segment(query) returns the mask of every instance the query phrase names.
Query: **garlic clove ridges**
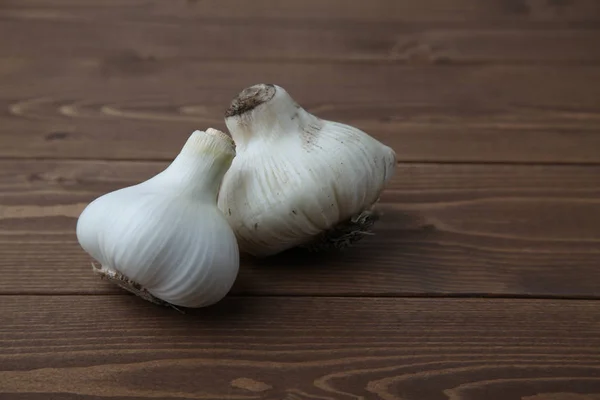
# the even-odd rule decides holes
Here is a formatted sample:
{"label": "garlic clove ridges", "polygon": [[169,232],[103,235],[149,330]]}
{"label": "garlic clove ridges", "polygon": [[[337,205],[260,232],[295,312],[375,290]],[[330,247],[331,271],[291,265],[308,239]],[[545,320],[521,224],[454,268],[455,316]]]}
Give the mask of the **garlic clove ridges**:
{"label": "garlic clove ridges", "polygon": [[96,272],[148,300],[161,304],[183,307],[204,307],[220,301],[231,289],[239,269],[239,251],[235,235],[216,204],[219,186],[235,155],[235,145],[228,135],[209,128],[206,132],[196,131],[190,136],[178,155],[168,167],[160,173],[141,183],[105,194],[91,202],[80,215],[77,224],[77,238],[82,248],[102,265]]}
{"label": "garlic clove ridges", "polygon": [[307,112],[280,85],[260,84],[244,89],[232,102],[225,114],[225,122],[235,142],[237,154],[222,183],[218,204],[235,232],[241,251],[258,256],[267,256],[298,246],[307,247],[314,250],[346,247],[366,235],[377,218],[377,213],[372,209],[395,170],[396,156],[394,151],[359,129],[340,123],[321,119]]}

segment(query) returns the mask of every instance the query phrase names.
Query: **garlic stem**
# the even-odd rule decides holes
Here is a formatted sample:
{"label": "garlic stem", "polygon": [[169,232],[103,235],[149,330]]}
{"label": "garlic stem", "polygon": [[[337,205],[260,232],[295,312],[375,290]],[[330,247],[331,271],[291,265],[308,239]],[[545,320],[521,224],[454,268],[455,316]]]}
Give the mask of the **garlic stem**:
{"label": "garlic stem", "polygon": [[196,131],[189,137],[179,154],[165,170],[152,179],[158,180],[175,193],[191,196],[199,200],[206,197],[212,200],[216,198],[223,177],[235,156],[235,144],[229,136],[217,130],[210,128],[205,132]]}
{"label": "garlic stem", "polygon": [[225,114],[225,122],[239,151],[245,150],[248,145],[259,141],[268,142],[283,140],[291,137],[285,133],[293,133],[300,129],[314,129],[319,120],[307,112],[300,106],[284,91],[272,84],[259,84],[250,87],[241,92],[232,102]]}

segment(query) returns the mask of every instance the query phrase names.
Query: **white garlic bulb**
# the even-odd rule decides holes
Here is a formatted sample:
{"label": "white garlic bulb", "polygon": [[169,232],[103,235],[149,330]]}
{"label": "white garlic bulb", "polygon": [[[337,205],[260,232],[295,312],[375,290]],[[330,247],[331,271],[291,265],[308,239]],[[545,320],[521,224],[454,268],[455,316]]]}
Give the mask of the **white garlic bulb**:
{"label": "white garlic bulb", "polygon": [[218,188],[235,155],[234,143],[227,134],[209,128],[206,132],[196,131],[190,136],[179,154],[165,170],[142,183],[111,192],[92,201],[84,210],[78,220],[76,234],[81,247],[102,265],[98,272],[123,287],[150,301],[161,304],[185,307],[202,307],[216,303],[228,293],[237,276],[239,267],[239,252],[235,236],[217,205]]}
{"label": "white garlic bulb", "polygon": [[316,249],[345,247],[369,233],[369,229],[377,218],[372,208],[395,170],[396,156],[394,151],[359,129],[343,124],[321,119],[311,114],[297,104],[284,89],[276,85],[260,84],[245,89],[232,102],[225,114],[225,122],[236,144],[236,156],[222,183],[218,204],[237,236],[240,250],[255,256],[267,256],[298,246]]}

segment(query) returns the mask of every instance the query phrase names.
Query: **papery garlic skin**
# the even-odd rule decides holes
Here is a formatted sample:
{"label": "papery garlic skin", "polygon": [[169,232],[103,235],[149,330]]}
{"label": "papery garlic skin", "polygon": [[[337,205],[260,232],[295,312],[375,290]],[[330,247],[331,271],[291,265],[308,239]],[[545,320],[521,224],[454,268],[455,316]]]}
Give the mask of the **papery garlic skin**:
{"label": "papery garlic skin", "polygon": [[[241,92],[226,112],[225,122],[236,144],[236,156],[222,183],[217,203],[235,232],[241,251],[257,256],[272,255],[294,247],[308,244],[353,218],[367,214],[380,195],[395,170],[396,156],[394,151],[359,129],[343,124],[318,118],[299,106],[284,89],[276,85],[259,84],[248,88]],[[354,222],[354,239],[330,243],[334,247],[344,247],[361,235],[362,224]]]}
{"label": "papery garlic skin", "polygon": [[180,153],[165,170],[144,182],[106,194],[96,199],[87,206],[79,217],[77,225],[77,237],[82,248],[102,264],[102,271],[121,274],[147,291],[153,296],[171,305],[194,308],[208,306],[221,300],[230,290],[237,276],[239,268],[239,250],[235,236],[216,204],[219,186],[235,155],[234,143],[225,133],[209,128],[206,132],[196,131],[190,136]]}

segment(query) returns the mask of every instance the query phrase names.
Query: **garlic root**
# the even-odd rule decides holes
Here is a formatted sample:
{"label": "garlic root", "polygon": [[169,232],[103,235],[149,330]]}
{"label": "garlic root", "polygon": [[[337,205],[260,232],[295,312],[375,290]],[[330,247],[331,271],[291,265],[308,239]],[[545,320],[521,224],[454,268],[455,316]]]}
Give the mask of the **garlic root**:
{"label": "garlic root", "polygon": [[349,247],[366,236],[373,235],[372,228],[375,223],[380,217],[381,214],[371,209],[366,210],[346,221],[340,223],[329,230],[318,235],[312,242],[299,246],[312,252],[328,251],[333,249],[342,250]]}
{"label": "garlic root", "polygon": [[119,272],[103,266],[97,267],[93,262],[92,264],[93,272],[99,275],[101,279],[106,280],[120,287],[149,302],[162,306],[172,308],[184,314],[184,311],[170,303],[153,296],[148,290],[138,283],[128,278]]}

